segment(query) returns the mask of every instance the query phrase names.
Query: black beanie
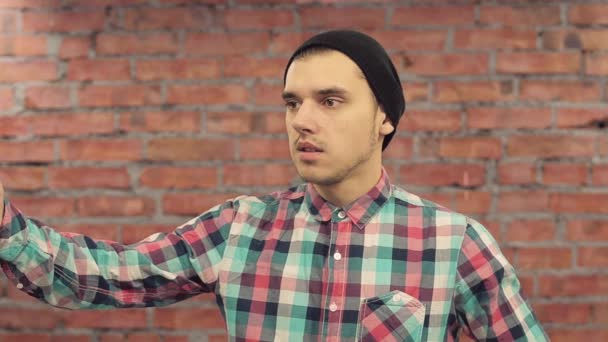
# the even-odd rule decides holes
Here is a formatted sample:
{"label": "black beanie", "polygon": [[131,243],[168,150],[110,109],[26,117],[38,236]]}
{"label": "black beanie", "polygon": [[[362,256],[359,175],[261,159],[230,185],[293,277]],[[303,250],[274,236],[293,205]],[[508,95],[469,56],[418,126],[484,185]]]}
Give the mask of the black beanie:
{"label": "black beanie", "polygon": [[342,52],[357,64],[363,73],[378,102],[382,107],[394,126],[395,130],[384,138],[382,150],[384,150],[394,135],[398,123],[405,109],[405,101],[399,77],[388,55],[382,46],[373,38],[360,32],[348,30],[332,30],[313,36],[297,48],[288,62],[284,74],[284,83],[289,67],[294,59],[306,50],[315,47],[324,47]]}

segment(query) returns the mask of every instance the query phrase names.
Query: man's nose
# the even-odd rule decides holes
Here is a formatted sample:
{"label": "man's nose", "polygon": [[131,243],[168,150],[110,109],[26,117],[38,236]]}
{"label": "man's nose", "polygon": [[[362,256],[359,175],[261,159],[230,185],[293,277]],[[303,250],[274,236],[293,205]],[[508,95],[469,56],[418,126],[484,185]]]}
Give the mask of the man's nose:
{"label": "man's nose", "polygon": [[316,109],[313,101],[303,101],[299,107],[297,112],[292,122],[292,126],[298,133],[303,134],[311,134],[316,133],[318,126],[315,115]]}

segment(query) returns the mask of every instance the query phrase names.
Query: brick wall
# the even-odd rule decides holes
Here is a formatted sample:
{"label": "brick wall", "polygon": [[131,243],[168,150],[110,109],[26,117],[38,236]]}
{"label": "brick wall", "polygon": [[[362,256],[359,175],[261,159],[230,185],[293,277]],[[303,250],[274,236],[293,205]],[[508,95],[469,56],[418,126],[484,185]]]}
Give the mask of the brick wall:
{"label": "brick wall", "polygon": [[[12,200],[26,212],[65,231],[83,232],[97,238],[133,242],[153,232],[169,230],[225,199],[241,193],[260,193],[283,188],[296,180],[287,149],[280,97],[282,70],[292,50],[307,36],[324,29],[349,26],[371,33],[388,49],[403,79],[409,108],[386,155],[385,164],[393,180],[409,190],[481,220],[498,239],[506,255],[516,265],[528,297],[554,341],[608,341],[608,93],[608,3],[577,1],[449,1],[370,2],[349,0],[346,4],[321,4],[303,0],[229,0],[0,0],[0,176]],[[69,312],[49,308],[22,295],[2,277],[0,281],[0,341],[223,341],[222,321],[211,296],[203,296],[166,308],[104,312]]]}

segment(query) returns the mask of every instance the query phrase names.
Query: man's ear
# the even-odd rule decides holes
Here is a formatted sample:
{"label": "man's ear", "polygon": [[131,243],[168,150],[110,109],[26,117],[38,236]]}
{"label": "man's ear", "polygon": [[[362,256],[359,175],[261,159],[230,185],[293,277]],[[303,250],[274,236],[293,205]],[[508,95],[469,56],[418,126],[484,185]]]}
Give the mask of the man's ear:
{"label": "man's ear", "polygon": [[380,127],[380,133],[385,136],[393,132],[395,128],[394,127],[391,121],[386,114],[383,109],[381,105],[378,108],[379,113],[378,113],[383,119],[383,121]]}

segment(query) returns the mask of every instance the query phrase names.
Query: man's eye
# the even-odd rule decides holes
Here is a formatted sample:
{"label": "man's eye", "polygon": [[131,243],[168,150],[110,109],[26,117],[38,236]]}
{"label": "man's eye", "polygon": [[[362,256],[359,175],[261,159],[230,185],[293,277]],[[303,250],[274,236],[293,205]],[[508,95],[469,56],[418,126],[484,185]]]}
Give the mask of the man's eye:
{"label": "man's eye", "polygon": [[329,107],[335,107],[338,103],[338,101],[334,99],[329,98],[324,100],[324,105],[328,106]]}
{"label": "man's eye", "polygon": [[289,101],[285,102],[285,104],[286,108],[291,109],[296,109],[298,104],[297,103],[296,101]]}

